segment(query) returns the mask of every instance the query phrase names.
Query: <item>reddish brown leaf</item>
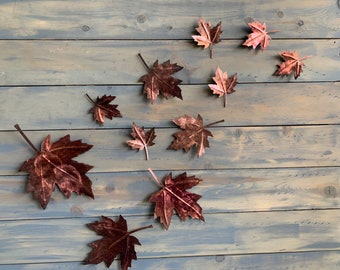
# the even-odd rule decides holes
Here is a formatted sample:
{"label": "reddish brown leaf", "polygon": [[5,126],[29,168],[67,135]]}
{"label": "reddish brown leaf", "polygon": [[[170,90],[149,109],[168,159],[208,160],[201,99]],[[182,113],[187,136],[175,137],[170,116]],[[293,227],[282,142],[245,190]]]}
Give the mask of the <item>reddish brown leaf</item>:
{"label": "reddish brown leaf", "polygon": [[202,180],[197,178],[194,176],[187,176],[185,172],[172,179],[171,173],[167,176],[165,180],[165,184],[161,183],[151,169],[149,167],[149,171],[153,177],[154,181],[163,189],[152,194],[149,201],[156,203],[154,213],[154,219],[160,218],[160,223],[163,224],[166,229],[168,229],[171,222],[172,215],[173,215],[175,209],[179,217],[183,220],[185,220],[187,216],[204,221],[204,218],[202,213],[202,209],[197,202],[201,197],[200,195],[188,192],[187,190],[199,184]]}
{"label": "reddish brown leaf", "polygon": [[302,67],[305,64],[301,61],[307,58],[309,58],[312,56],[307,56],[300,58],[299,59],[298,53],[297,51],[293,52],[287,51],[284,52],[281,52],[280,55],[284,61],[284,62],[279,65],[278,64],[278,68],[274,74],[274,75],[278,75],[287,76],[293,72],[294,73],[294,77],[296,80],[299,76],[302,71],[303,73]]}
{"label": "reddish brown leaf", "polygon": [[192,117],[187,115],[174,119],[173,122],[180,127],[183,131],[178,132],[172,135],[176,138],[168,148],[169,149],[178,150],[183,148],[185,152],[188,152],[191,147],[196,146],[197,156],[200,157],[205,151],[205,147],[209,147],[208,135],[209,136],[213,137],[212,133],[205,128],[224,121],[222,120],[203,126],[203,121],[202,117],[198,114],[197,118]]}
{"label": "reddish brown leaf", "polygon": [[92,249],[85,260],[83,264],[97,264],[103,262],[109,267],[117,256],[120,255],[120,262],[122,270],[127,270],[131,265],[132,259],[137,260],[137,257],[134,245],[141,245],[138,239],[130,234],[132,234],[138,231],[143,230],[148,228],[152,228],[152,225],[142,227],[128,232],[127,222],[121,215],[116,223],[115,221],[103,215],[101,221],[96,221],[92,223],[87,224],[90,229],[94,231],[99,235],[104,237],[89,244]]}
{"label": "reddish brown leaf", "polygon": [[254,33],[249,34],[247,39],[242,45],[250,47],[251,46],[252,46],[254,50],[260,44],[262,52],[269,45],[271,38],[268,33],[271,33],[278,32],[278,30],[274,30],[269,32],[267,32],[265,23],[261,24],[260,22],[256,21],[248,23],[248,25],[253,32]]}
{"label": "reddish brown leaf", "polygon": [[33,192],[35,197],[39,202],[42,208],[45,209],[51,197],[51,195],[57,185],[66,198],[70,197],[72,192],[79,194],[77,195],[84,194],[93,198],[94,198],[91,185],[92,185],[91,181],[85,174],[93,167],[73,160],[72,159],[92,148],[92,145],[80,142],[82,140],[70,141],[70,135],[65,136],[53,143],[51,143],[49,134],[42,142],[40,151],[33,145],[22,131],[18,125],[14,125],[29,144],[36,152],[35,156],[24,162],[18,171],[27,171],[29,175],[27,187],[27,192]]}
{"label": "reddish brown leaf", "polygon": [[175,63],[170,65],[170,60],[166,61],[159,65],[157,59],[151,68],[150,69],[140,54],[139,55],[148,71],[148,74],[142,76],[139,80],[140,81],[144,82],[144,92],[147,96],[147,98],[151,101],[152,105],[160,93],[161,93],[167,100],[168,96],[173,96],[183,100],[180,87],[178,86],[181,82],[181,80],[170,76],[179,71],[183,68]]}
{"label": "reddish brown leaf", "polygon": [[237,74],[234,74],[232,77],[228,78],[228,76],[227,72],[223,72],[218,66],[215,72],[215,77],[213,77],[213,81],[214,80],[216,84],[210,84],[208,85],[213,92],[213,94],[219,95],[219,97],[225,96],[224,97],[224,107],[226,107],[227,101],[227,94],[231,94],[231,93],[235,92],[234,87],[236,86],[237,80]]}
{"label": "reddish brown leaf", "polygon": [[102,125],[104,124],[104,118],[106,117],[112,120],[113,117],[122,117],[119,110],[117,109],[118,105],[114,105],[110,104],[116,97],[114,96],[108,95],[110,96],[103,95],[101,98],[97,97],[96,101],[92,100],[90,96],[87,93],[86,95],[89,99],[94,105],[94,107],[89,110],[89,113],[93,113],[93,117],[95,121]]}
{"label": "reddish brown leaf", "polygon": [[126,143],[133,149],[137,149],[140,151],[144,149],[145,151],[146,158],[148,161],[149,157],[148,150],[148,146],[151,146],[155,144],[153,141],[156,137],[155,133],[155,129],[153,128],[146,132],[145,133],[144,127],[139,127],[134,123],[133,122],[131,136],[135,139],[133,140],[127,140]]}
{"label": "reddish brown leaf", "polygon": [[208,48],[209,46],[210,50],[210,58],[212,58],[213,52],[213,44],[219,43],[220,41],[220,37],[223,31],[221,29],[221,22],[218,23],[215,27],[211,28],[211,23],[209,22],[204,21],[204,19],[200,18],[199,19],[198,24],[198,28],[194,29],[201,35],[193,35],[192,38],[196,41],[198,46],[204,46],[204,49]]}

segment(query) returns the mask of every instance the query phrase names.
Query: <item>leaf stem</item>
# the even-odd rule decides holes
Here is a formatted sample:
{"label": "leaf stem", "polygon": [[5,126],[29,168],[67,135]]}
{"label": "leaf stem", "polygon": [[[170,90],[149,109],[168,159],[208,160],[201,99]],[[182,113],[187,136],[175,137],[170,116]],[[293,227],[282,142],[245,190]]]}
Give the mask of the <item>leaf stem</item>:
{"label": "leaf stem", "polygon": [[150,225],[141,227],[133,230],[129,231],[128,232],[129,235],[142,230],[150,228],[153,228],[153,226],[151,223]]}
{"label": "leaf stem", "polygon": [[154,173],[151,168],[148,168],[149,173],[152,175],[153,179],[157,184],[163,188],[165,187],[160,181]]}
{"label": "leaf stem", "polygon": [[138,53],[138,56],[147,70],[150,71],[151,69],[150,68],[142,56],[141,53]]}
{"label": "leaf stem", "polygon": [[95,105],[96,105],[96,103],[87,93],[85,94],[88,99]]}
{"label": "leaf stem", "polygon": [[147,146],[144,147],[146,158],[146,160],[149,160],[149,155]]}
{"label": "leaf stem", "polygon": [[114,246],[126,238],[131,234],[136,232],[142,230],[149,228],[153,228],[153,225],[150,224],[150,225],[142,227],[129,231],[126,232],[119,238],[114,242],[110,244],[109,248],[113,247]]}
{"label": "leaf stem", "polygon": [[148,151],[147,144],[140,133],[138,129],[138,125],[137,127],[135,123],[133,123],[133,125],[134,129],[137,134],[139,138],[142,142],[143,143],[146,157],[146,160],[149,160],[149,155]]}
{"label": "leaf stem", "polygon": [[280,32],[280,30],[270,30],[272,31],[268,31],[267,34],[273,33]]}
{"label": "leaf stem", "polygon": [[215,125],[219,123],[224,122],[224,119],[217,121],[206,125],[204,126],[205,128],[211,126]]}
{"label": "leaf stem", "polygon": [[33,144],[29,139],[24,133],[20,127],[19,124],[15,124],[14,126],[22,136],[25,140],[31,147],[36,153],[40,153],[40,152]]}
{"label": "leaf stem", "polygon": [[313,56],[311,55],[307,55],[309,56],[305,56],[299,59],[299,61],[301,61],[305,59],[310,58]]}

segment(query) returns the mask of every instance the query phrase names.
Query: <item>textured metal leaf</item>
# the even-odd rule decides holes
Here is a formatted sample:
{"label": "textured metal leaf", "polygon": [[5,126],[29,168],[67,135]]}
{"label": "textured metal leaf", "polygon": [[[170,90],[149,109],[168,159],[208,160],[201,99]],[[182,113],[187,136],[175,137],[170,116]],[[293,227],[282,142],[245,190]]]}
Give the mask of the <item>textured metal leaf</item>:
{"label": "textured metal leaf", "polygon": [[87,224],[88,227],[99,235],[104,236],[100,239],[92,242],[89,245],[92,249],[85,260],[83,264],[96,264],[104,262],[107,267],[109,267],[117,256],[119,256],[122,270],[127,270],[131,265],[132,259],[137,260],[137,255],[135,249],[135,245],[141,245],[138,239],[130,234],[153,226],[151,225],[143,227],[130,231],[129,232],[126,220],[120,215],[118,221],[114,221],[106,216],[102,216],[102,220]]}
{"label": "textured metal leaf", "polygon": [[182,81],[176,78],[172,77],[173,74],[179,71],[184,68],[176,64],[171,64],[169,59],[161,64],[158,64],[158,60],[156,60],[152,67],[147,74],[143,76],[138,80],[144,82],[144,92],[147,96],[147,97],[151,102],[153,104],[157,98],[160,93],[167,99],[170,96],[176,97],[183,100],[180,87],[178,86]]}
{"label": "textured metal leaf", "polygon": [[165,183],[162,187],[162,189],[152,194],[149,201],[155,203],[154,216],[155,219],[159,217],[160,219],[160,223],[167,229],[169,228],[174,211],[175,210],[181,219],[185,220],[187,216],[204,221],[204,218],[202,213],[202,209],[197,202],[201,197],[200,195],[188,192],[187,190],[199,184],[202,180],[197,178],[194,176],[187,176],[186,173],[182,173],[175,178],[173,178],[171,173],[165,178]]}
{"label": "textured metal leaf", "polygon": [[50,142],[50,134],[43,141],[41,145],[41,150],[33,157],[23,163],[19,170],[22,171],[27,171],[29,174],[27,188],[27,192],[34,192],[34,198],[38,200],[42,208],[45,209],[49,202],[56,185],[57,185],[66,198],[69,198],[72,192],[79,194],[83,194],[94,198],[91,186],[92,184],[90,179],[85,175],[92,167],[92,166],[74,161],[72,158],[76,157],[92,148],[92,145],[80,142],[82,140],[71,141],[69,135],[64,136],[57,141],[53,143]]}

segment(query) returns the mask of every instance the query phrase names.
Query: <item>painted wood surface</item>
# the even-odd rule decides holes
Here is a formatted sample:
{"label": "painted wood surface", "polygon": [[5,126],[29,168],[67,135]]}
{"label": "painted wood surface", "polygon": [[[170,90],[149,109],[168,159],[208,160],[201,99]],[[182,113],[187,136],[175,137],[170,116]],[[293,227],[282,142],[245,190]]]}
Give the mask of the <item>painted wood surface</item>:
{"label": "painted wood surface", "polygon": [[[145,170],[150,166],[156,170],[172,170],[246,168],[307,167],[314,166],[338,166],[340,155],[340,125],[327,125],[325,126],[263,127],[221,128],[209,128],[214,136],[210,139],[210,147],[205,150],[204,158],[197,158],[195,149],[185,154],[180,150],[166,150],[174,139],[172,134],[181,130],[176,128],[160,129],[156,130],[156,145],[149,148],[150,160],[146,160],[143,152],[132,151],[126,144],[126,140],[130,139],[130,129],[98,130],[79,130],[57,131],[51,132],[51,140],[55,141],[69,133],[72,140],[82,139],[86,142],[95,146],[89,151],[76,159],[93,166],[92,172],[105,172]],[[3,161],[0,165],[0,175],[17,174],[17,170],[21,163],[35,154],[22,138],[18,132],[0,132],[0,140],[4,146],[0,156]],[[38,146],[47,133],[42,131],[35,131],[26,134]]]}
{"label": "painted wood surface", "polygon": [[[227,256],[223,254],[212,256],[178,257],[172,258],[155,258],[139,259],[133,262],[134,268],[139,269],[157,270],[162,269],[176,270],[181,269],[192,270],[196,270],[198,266],[203,268],[201,269],[232,270],[244,269],[251,270],[281,270],[284,264],[284,269],[290,270],[301,269],[315,270],[326,269],[336,269],[340,267],[339,255],[340,251],[325,251],[323,252],[284,253],[283,252],[271,254],[229,255]],[[101,270],[108,269],[103,265],[80,265],[80,262],[61,263],[47,264],[46,263],[32,264],[20,264],[0,266],[0,270],[58,270],[62,269],[67,270],[81,269],[88,270]],[[111,268],[115,269],[119,269],[119,262],[114,262]]]}
{"label": "painted wood surface", "polygon": [[277,29],[282,30],[275,34],[273,38],[340,38],[340,20],[339,16],[340,4],[335,0],[303,0],[299,1],[289,0],[283,0],[277,3],[270,0],[253,1],[245,0],[212,0],[208,1],[188,0],[184,1],[176,0],[171,1],[147,0],[134,1],[114,0],[105,0],[101,1],[83,0],[75,5],[72,0],[64,0],[42,1],[37,0],[23,1],[14,1],[2,0],[0,7],[1,18],[0,23],[3,27],[0,32],[1,37],[12,39],[28,39],[32,38],[67,39],[189,39],[193,33],[199,17],[205,17],[214,24],[221,21],[225,29],[222,38],[244,38],[247,33],[246,23],[253,20],[266,21],[272,30]]}
{"label": "painted wood surface", "polygon": [[[327,209],[337,209],[340,204],[338,193],[340,186],[340,170],[337,166],[320,168],[253,169],[211,170],[187,171],[188,175],[194,175],[204,181],[190,191],[201,195],[200,204],[203,208],[205,213],[221,213],[238,212],[296,210]],[[25,193],[27,175],[15,176],[0,176],[1,194],[0,208],[1,220],[64,218],[96,217],[102,215],[151,215],[151,206],[148,200],[152,193],[158,190],[158,186],[152,181],[151,176],[148,171],[136,171],[134,172],[94,173],[88,175],[93,183],[93,188],[95,195],[95,200],[82,196],[73,196],[67,201],[60,192],[56,189],[46,210],[42,211],[37,202],[32,200],[32,193]],[[154,171],[161,180],[170,172],[167,171]],[[182,172],[173,171],[174,176]]]}
{"label": "painted wood surface", "polygon": [[[206,119],[212,121],[222,119],[226,120],[218,126],[247,126],[336,124],[340,124],[339,111],[340,97],[339,93],[340,85],[339,81],[329,83],[293,83],[288,85],[282,84],[238,84],[235,88],[236,92],[228,96],[228,106],[223,109],[223,98],[218,99],[210,90],[207,84],[197,85],[181,85],[183,100],[172,98],[166,99],[160,98],[152,105],[146,101],[145,97],[142,93],[143,85],[129,86],[83,86],[19,87],[6,87],[0,88],[0,126],[1,130],[14,130],[13,123],[19,122],[22,127],[30,130],[53,129],[77,129],[98,128],[98,124],[93,121],[92,114],[87,114],[92,105],[85,96],[86,92],[93,98],[107,94],[117,96],[113,103],[117,105],[123,117],[105,120],[105,125],[101,128],[130,128],[133,122],[146,127],[174,127],[170,120],[186,114],[196,116],[198,112]],[[18,115],[25,115],[27,111],[31,111],[29,117],[18,118]]]}
{"label": "painted wood surface", "polygon": [[242,83],[253,82],[282,82],[295,81],[291,76],[286,77],[272,76],[281,60],[278,53],[288,50],[293,51],[298,50],[300,56],[314,56],[304,61],[306,65],[302,74],[296,81],[337,81],[339,77],[340,56],[340,41],[336,39],[320,39],[294,40],[273,40],[265,53],[242,46],[243,40],[226,40],[214,45],[214,56],[213,60],[209,58],[209,51],[196,46],[193,40],[100,40],[93,41],[85,40],[69,40],[65,41],[55,40],[0,40],[0,46],[2,50],[0,57],[0,78],[3,85],[59,85],[128,84],[136,84],[141,76],[147,72],[137,54],[141,53],[146,62],[151,66],[157,58],[161,62],[169,59],[184,67],[175,77],[181,79],[183,84],[197,84],[210,82],[217,66],[231,74],[238,73],[238,82]]}
{"label": "painted wood surface", "polygon": [[[85,266],[81,264],[90,249],[86,244],[99,237],[84,226],[104,215],[114,218],[121,214],[127,218],[130,229],[153,223],[154,228],[136,234],[143,244],[137,248],[139,260],[132,262],[132,269],[180,269],[277,270],[281,269],[336,270],[340,268],[340,195],[340,136],[339,107],[340,55],[340,4],[337,0],[310,1],[231,0],[189,1],[143,0],[139,1],[107,0],[101,1],[83,0],[76,3],[70,0],[30,1],[0,0],[0,201],[0,270],[107,269],[103,264]],[[68,200],[56,189],[46,210],[42,210],[31,194],[26,192],[27,174],[17,171],[21,163],[35,154],[13,126],[18,122],[37,148],[48,133],[53,141],[69,133],[74,141],[79,138],[95,147],[76,159],[95,166],[88,174],[92,181],[95,199],[73,195]],[[171,171],[176,175],[185,171],[202,179],[202,183],[190,190],[203,196],[200,200],[206,222],[194,220],[180,221],[175,215],[169,230],[165,231],[153,217],[153,206],[147,200],[158,189],[147,170],[150,166],[161,179]],[[181,85],[184,100],[159,98],[152,106],[145,98],[139,78],[147,72],[137,53],[141,53],[150,67],[155,60],[176,62],[185,68],[175,75],[183,81]],[[222,119],[226,121],[210,128],[215,137],[209,138],[210,146],[201,158],[197,158],[194,151],[187,152],[166,150],[173,139],[172,134],[180,130],[170,120],[185,114],[193,116],[202,115],[206,124]],[[199,16],[215,23],[222,21],[222,41],[214,46],[214,58],[210,60],[208,51],[196,46],[192,39]],[[96,124],[88,112],[92,105],[85,97],[86,92],[93,98],[106,94],[116,95],[115,102],[124,117],[105,121],[104,127]],[[145,161],[144,153],[131,150],[125,143],[130,137],[132,121],[147,128],[156,127],[156,145],[150,147],[150,161]],[[208,87],[217,66],[231,74],[238,73],[236,92],[228,96],[228,106],[223,109],[223,101],[210,93]],[[266,22],[269,30],[281,30],[273,35],[270,46],[263,52],[241,46],[249,31],[247,23],[254,20]],[[310,55],[299,78],[272,76],[280,60],[278,53],[285,50],[297,50],[301,56]],[[120,269],[118,262],[114,262],[111,269]]]}
{"label": "painted wood surface", "polygon": [[[167,232],[158,224],[154,224],[154,228],[136,234],[143,246],[136,248],[140,258],[195,256],[223,254],[229,255],[297,251],[317,251],[321,249],[340,249],[339,238],[334,238],[339,232],[338,220],[340,216],[337,210],[322,210],[312,211],[296,211],[249,213],[237,213],[209,214],[205,215],[205,223],[194,220],[188,220],[184,223],[173,217],[172,225]],[[84,255],[91,250],[83,243],[89,243],[100,238],[86,227],[86,223],[93,222],[94,218],[64,219],[2,221],[0,225],[2,242],[0,249],[0,259],[3,264],[14,262],[19,263],[38,263],[65,261],[83,261]],[[154,223],[152,216],[132,216],[127,218],[130,229]],[[7,250],[17,250],[13,254]],[[63,240],[58,240],[59,235]]]}

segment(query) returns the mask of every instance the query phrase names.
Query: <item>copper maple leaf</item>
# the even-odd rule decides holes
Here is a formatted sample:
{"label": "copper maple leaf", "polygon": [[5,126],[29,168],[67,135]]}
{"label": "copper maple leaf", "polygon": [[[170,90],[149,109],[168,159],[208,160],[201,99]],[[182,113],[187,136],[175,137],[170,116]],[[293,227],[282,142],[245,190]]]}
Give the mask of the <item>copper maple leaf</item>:
{"label": "copper maple leaf", "polygon": [[102,219],[100,221],[96,221],[92,223],[87,224],[88,227],[99,235],[104,237],[89,244],[92,249],[85,260],[83,264],[97,264],[103,262],[109,267],[117,256],[120,255],[120,262],[122,270],[126,270],[131,267],[131,263],[132,259],[137,260],[137,257],[134,245],[141,245],[138,239],[130,234],[132,234],[143,229],[152,228],[152,225],[142,227],[128,232],[127,222],[121,215],[116,222],[106,216],[102,216]]}
{"label": "copper maple leaf", "polygon": [[278,75],[287,76],[291,73],[293,72],[294,73],[294,77],[296,80],[299,76],[302,71],[303,73],[302,67],[305,64],[301,61],[307,58],[309,58],[312,56],[307,56],[300,58],[299,59],[298,53],[297,51],[293,52],[287,51],[284,52],[281,52],[280,55],[284,61],[284,62],[279,65],[278,68],[274,74],[274,75]]}
{"label": "copper maple leaf", "polygon": [[138,149],[140,151],[144,149],[145,151],[146,158],[148,161],[149,157],[148,150],[148,146],[151,146],[155,144],[153,141],[156,137],[155,133],[155,129],[153,128],[146,132],[144,129],[144,127],[140,127],[133,123],[132,128],[131,136],[135,139],[133,140],[127,140],[126,142],[130,147],[134,149]]}
{"label": "copper maple leaf", "polygon": [[215,27],[211,28],[211,23],[209,22],[204,21],[204,19],[200,18],[199,19],[198,24],[198,28],[194,29],[201,35],[193,35],[192,38],[196,41],[198,46],[204,46],[204,49],[208,48],[209,46],[210,50],[210,58],[214,57],[213,56],[213,44],[219,43],[220,41],[220,37],[223,31],[221,29],[221,22],[218,23]]}
{"label": "copper maple leaf", "polygon": [[149,171],[153,177],[154,181],[163,189],[152,194],[149,201],[156,203],[154,213],[154,219],[160,218],[160,223],[163,224],[166,229],[168,229],[171,222],[172,215],[173,215],[175,209],[179,217],[183,220],[185,220],[187,216],[204,221],[204,218],[202,213],[202,209],[197,202],[201,197],[201,195],[196,194],[188,192],[187,190],[199,184],[202,180],[197,178],[194,176],[187,176],[185,172],[172,179],[171,173],[167,176],[165,180],[165,184],[162,184],[150,168],[149,167]]}
{"label": "copper maple leaf", "polygon": [[108,95],[110,96],[103,95],[101,98],[97,97],[96,101],[92,100],[90,96],[87,93],[86,95],[89,99],[94,105],[94,107],[89,110],[89,113],[93,113],[93,117],[95,121],[102,125],[104,124],[104,118],[106,117],[112,120],[113,117],[122,117],[119,110],[117,109],[118,105],[114,105],[110,104],[116,97],[114,96]]}
{"label": "copper maple leaf", "polygon": [[147,98],[151,101],[152,105],[160,93],[161,93],[167,100],[168,96],[173,96],[183,100],[181,90],[178,85],[182,82],[181,80],[170,76],[184,68],[176,64],[178,63],[171,64],[169,59],[161,64],[159,64],[157,59],[150,69],[142,57],[140,53],[139,55],[148,71],[148,74],[142,76],[139,80],[140,81],[144,82],[144,92],[147,96]]}
{"label": "copper maple leaf", "polygon": [[205,147],[209,147],[208,135],[209,136],[213,137],[212,133],[208,130],[206,128],[213,125],[225,121],[222,120],[203,126],[203,120],[199,113],[197,118],[192,117],[187,115],[174,119],[173,122],[180,127],[183,131],[178,132],[172,135],[176,138],[168,148],[169,149],[178,150],[183,148],[187,153],[191,147],[196,146],[197,157],[200,157],[205,151]]}
{"label": "copper maple leaf", "polygon": [[247,39],[242,45],[250,47],[251,46],[252,46],[254,50],[260,44],[262,52],[269,45],[271,38],[268,33],[271,33],[278,32],[278,30],[273,30],[269,32],[267,32],[265,23],[261,24],[260,22],[256,21],[248,23],[248,25],[254,33],[249,34]]}
{"label": "copper maple leaf", "polygon": [[84,194],[93,198],[94,198],[91,185],[92,185],[91,181],[85,174],[93,167],[73,160],[72,159],[92,148],[92,145],[80,142],[82,140],[70,141],[70,135],[65,136],[53,143],[51,143],[49,134],[42,142],[40,151],[33,145],[20,128],[19,125],[14,125],[17,129],[36,153],[35,156],[25,161],[20,168],[19,171],[27,171],[29,175],[27,187],[27,192],[33,192],[35,197],[39,202],[42,208],[45,209],[51,197],[51,195],[57,185],[60,191],[64,194],[66,198],[70,197],[72,192],[79,194],[77,195]]}
{"label": "copper maple leaf", "polygon": [[219,95],[219,97],[220,97],[224,96],[224,107],[226,107],[227,101],[227,94],[231,94],[231,93],[235,92],[234,87],[236,86],[237,80],[237,74],[234,74],[232,77],[228,78],[228,76],[227,72],[223,72],[218,66],[215,72],[215,77],[213,77],[213,81],[214,80],[216,84],[210,84],[208,85],[213,92],[213,94]]}

